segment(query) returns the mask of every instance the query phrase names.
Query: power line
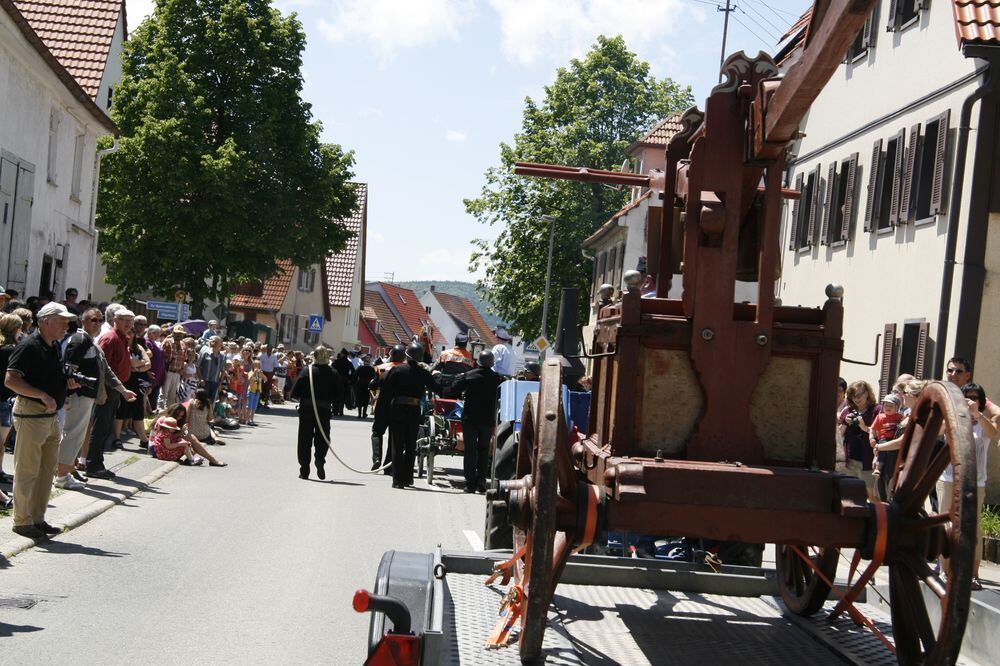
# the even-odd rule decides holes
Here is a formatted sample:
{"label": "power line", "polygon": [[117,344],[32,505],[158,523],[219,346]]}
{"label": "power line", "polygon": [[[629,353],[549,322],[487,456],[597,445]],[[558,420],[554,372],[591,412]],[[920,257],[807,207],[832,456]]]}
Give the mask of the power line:
{"label": "power line", "polygon": [[778,11],[794,19],[799,19],[800,14],[782,9],[777,9],[763,0],[750,0],[767,8],[781,20],[787,20],[778,14]]}
{"label": "power line", "polygon": [[726,5],[724,9],[717,5],[717,11],[724,12],[725,15],[722,42],[722,46],[720,58],[720,71],[719,82],[722,82],[722,71],[726,55],[726,47],[730,14],[735,11],[735,7],[731,5],[731,0],[726,0]]}
{"label": "power line", "polygon": [[[782,35],[787,32],[787,28],[782,28],[776,25],[752,5],[744,5],[749,7],[750,11],[754,13],[759,18],[773,28],[777,35]],[[740,11],[744,11],[742,6]]]}
{"label": "power line", "polygon": [[[751,15],[744,10],[740,5],[735,7],[741,12],[751,21],[767,34],[769,39],[773,39],[776,41],[780,41],[776,35],[773,35],[769,29],[758,21]],[[782,34],[779,31],[778,35]]]}
{"label": "power line", "polygon": [[769,40],[760,36],[760,35],[755,32],[748,26],[739,19],[735,14],[732,18],[751,34],[766,44]]}

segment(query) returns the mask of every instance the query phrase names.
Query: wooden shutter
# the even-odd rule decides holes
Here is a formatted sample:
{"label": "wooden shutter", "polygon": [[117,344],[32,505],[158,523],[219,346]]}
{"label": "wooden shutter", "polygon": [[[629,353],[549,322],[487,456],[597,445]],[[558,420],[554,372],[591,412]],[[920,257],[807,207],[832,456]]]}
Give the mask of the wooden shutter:
{"label": "wooden shutter", "polygon": [[907,146],[905,167],[902,179],[902,189],[900,205],[900,223],[905,224],[910,220],[912,194],[914,190],[915,166],[919,145],[920,123],[911,126],[909,137],[909,142]]}
{"label": "wooden shutter", "polygon": [[879,384],[880,398],[887,394],[891,388],[889,384],[893,377],[893,363],[894,359],[893,354],[897,327],[895,323],[887,323],[884,327],[881,358],[881,366]]}
{"label": "wooden shutter", "polygon": [[821,228],[820,241],[821,245],[828,245],[829,231],[834,215],[837,201],[836,196],[836,180],[837,176],[836,172],[837,162],[832,162],[829,167],[826,185],[826,191],[823,220]]}
{"label": "wooden shutter", "polygon": [[[950,109],[938,116],[938,128],[936,140],[936,150],[930,201],[930,214],[934,215],[942,211],[944,181],[947,151],[947,141],[949,129]],[[933,137],[926,137],[925,140],[929,140]]]}
{"label": "wooden shutter", "polygon": [[[846,189],[842,214],[840,236],[840,240],[847,242],[850,238],[854,212],[856,183],[857,165],[859,154],[856,152],[850,156],[846,173]],[[841,177],[845,177],[842,172]]]}
{"label": "wooden shutter", "polygon": [[[900,194],[902,174],[904,168],[905,130],[901,129],[894,138],[896,146],[891,175],[891,196],[889,223],[892,227],[899,223],[900,200]],[[887,163],[886,168],[890,167]]]}
{"label": "wooden shutter", "polygon": [[800,194],[799,198],[793,200],[791,217],[790,222],[790,233],[789,250],[793,251],[797,250],[799,218],[803,181],[803,174],[797,174],[795,182],[795,188]]}
{"label": "wooden shutter", "polygon": [[808,213],[807,236],[803,245],[807,247],[812,246],[815,241],[816,224],[817,216],[821,211],[819,209],[819,196],[821,176],[821,165],[818,164],[811,175],[813,185],[810,189],[810,197]]}
{"label": "wooden shutter", "polygon": [[872,156],[869,168],[870,169],[866,209],[864,223],[864,231],[868,232],[872,230],[873,226],[877,225],[877,193],[879,181],[879,171],[883,139],[879,138],[873,145]]}
{"label": "wooden shutter", "polygon": [[876,45],[878,30],[879,8],[880,2],[876,1],[871,13],[863,28],[865,34],[864,39],[864,46],[867,48],[872,48]]}
{"label": "wooden shutter", "polygon": [[898,0],[890,0],[887,17],[886,32],[894,32],[898,26],[898,7],[899,3]]}
{"label": "wooden shutter", "polygon": [[919,324],[919,330],[917,342],[916,355],[913,375],[918,379],[923,379],[925,376],[925,366],[926,354],[929,331],[929,323],[925,321]]}

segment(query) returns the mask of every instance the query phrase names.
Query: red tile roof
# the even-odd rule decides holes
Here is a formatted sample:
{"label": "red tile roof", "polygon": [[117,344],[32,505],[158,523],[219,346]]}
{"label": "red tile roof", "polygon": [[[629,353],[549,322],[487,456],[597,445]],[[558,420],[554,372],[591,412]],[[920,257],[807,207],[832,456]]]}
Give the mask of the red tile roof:
{"label": "red tile roof", "polygon": [[396,317],[385,301],[381,292],[376,290],[365,290],[366,310],[370,308],[375,316],[376,321],[380,323],[378,327],[372,327],[373,332],[378,328],[376,335],[382,339],[387,347],[398,343],[407,344],[410,340],[410,336],[405,327]]}
{"label": "red tile roof", "polygon": [[1000,0],[952,0],[953,11],[956,25],[956,36],[960,47],[964,44],[988,44],[993,45],[1000,44]]}
{"label": "red tile roof", "polygon": [[230,309],[241,311],[268,312],[279,312],[288,293],[294,271],[294,267],[291,261],[282,260],[276,263],[280,270],[275,276],[266,280],[262,283],[253,283],[239,286],[230,300]]}
{"label": "red tile roof", "polygon": [[[340,221],[348,231],[354,234],[347,242],[343,250],[337,253],[329,255],[326,260],[327,297],[330,305],[336,307],[349,307],[354,283],[354,278],[359,258],[359,238],[363,241],[366,226],[367,212],[367,183],[352,183],[357,195],[358,205],[351,217]],[[362,247],[360,258],[363,267],[364,251]]]}
{"label": "red tile roof", "polygon": [[96,98],[109,55],[114,34],[118,21],[124,10],[124,2],[120,0],[13,0],[18,8],[54,56],[73,76],[92,99]]}
{"label": "red tile roof", "polygon": [[681,114],[674,114],[667,117],[657,123],[651,130],[632,145],[629,150],[641,146],[645,147],[666,146],[676,133],[681,131],[682,127],[681,122]]}
{"label": "red tile roof", "polygon": [[[118,129],[105,110],[96,103],[92,94],[83,87],[81,83],[60,59],[55,55],[34,24],[30,22],[26,14],[30,14],[31,7],[26,6],[34,3],[11,0],[0,0],[0,8],[9,15],[22,35],[42,58],[74,97],[88,110],[99,123],[117,136]],[[24,13],[19,5],[26,5]]]}
{"label": "red tile roof", "polygon": [[[397,313],[408,331],[413,335],[419,335],[424,325],[432,323],[429,316],[413,291],[390,283],[380,282],[370,286],[374,289],[381,291],[386,300]],[[432,342],[436,347],[447,343],[437,328],[432,326]]]}
{"label": "red tile roof", "polygon": [[438,291],[433,292],[444,311],[460,321],[468,327],[475,329],[479,336],[490,348],[500,343],[482,316],[467,298]]}

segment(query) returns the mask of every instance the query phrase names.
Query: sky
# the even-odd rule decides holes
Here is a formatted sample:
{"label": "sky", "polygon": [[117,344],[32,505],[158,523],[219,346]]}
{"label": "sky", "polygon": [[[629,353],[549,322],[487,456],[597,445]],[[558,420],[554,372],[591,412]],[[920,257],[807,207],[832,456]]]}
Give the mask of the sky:
{"label": "sky", "polygon": [[[355,152],[355,180],[369,184],[366,280],[476,280],[468,270],[472,238],[495,238],[501,229],[480,224],[464,210],[463,199],[479,195],[487,168],[498,164],[500,142],[511,143],[520,126],[526,96],[540,102],[557,69],[586,54],[598,35],[623,35],[630,50],[650,63],[653,74],[691,86],[699,107],[718,79],[725,1],[706,0],[274,0],[282,13],[296,12],[306,31],[303,96],[324,128],[322,140]],[[779,39],[812,0],[739,0],[730,16],[726,54],[742,50],[752,56],[761,50],[773,54]],[[153,11],[154,0],[126,0],[130,30]]]}

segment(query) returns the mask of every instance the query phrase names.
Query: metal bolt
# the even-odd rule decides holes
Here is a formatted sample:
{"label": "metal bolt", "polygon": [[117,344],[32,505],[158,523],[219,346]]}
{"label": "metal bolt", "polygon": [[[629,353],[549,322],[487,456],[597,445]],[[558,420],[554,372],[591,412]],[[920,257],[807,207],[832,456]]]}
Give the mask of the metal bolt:
{"label": "metal bolt", "polygon": [[763,334],[759,334],[755,337],[755,341],[758,345],[763,346],[768,343],[768,335],[761,333]]}
{"label": "metal bolt", "polygon": [[713,339],[715,334],[713,330],[709,328],[706,328],[701,331],[701,336],[705,341],[709,341]]}

